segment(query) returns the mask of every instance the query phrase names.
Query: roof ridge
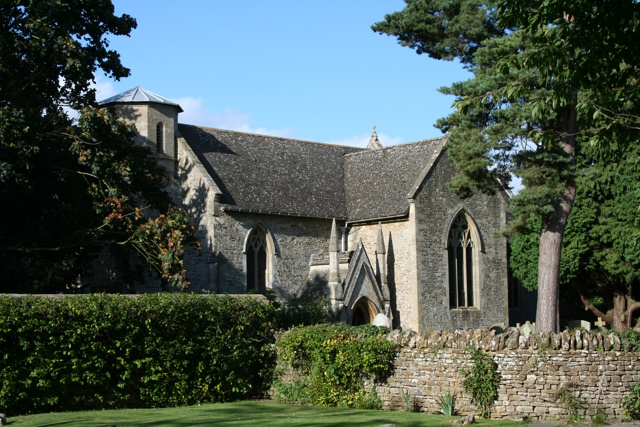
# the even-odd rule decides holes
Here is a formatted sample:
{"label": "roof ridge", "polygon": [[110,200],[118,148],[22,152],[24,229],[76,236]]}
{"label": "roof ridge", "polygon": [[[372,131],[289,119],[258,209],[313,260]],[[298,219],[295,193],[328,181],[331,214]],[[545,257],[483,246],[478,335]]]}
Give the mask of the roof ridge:
{"label": "roof ridge", "polygon": [[379,149],[373,150],[364,150],[352,153],[346,153],[345,156],[350,156],[363,154],[368,153],[377,153],[392,149],[401,148],[422,143],[431,142],[444,139],[447,137],[447,134],[441,136],[432,138],[428,138],[423,140],[414,141],[406,143],[402,143],[390,146],[387,146]]}
{"label": "roof ridge", "polygon": [[179,123],[180,125],[189,126],[196,128],[214,130],[239,134],[256,136],[260,137],[269,138],[279,139],[280,140],[298,143],[303,143],[315,145],[319,145],[331,147],[335,147],[352,149],[364,151],[363,148],[345,145],[332,144],[330,143],[313,141],[296,138],[261,134],[252,132],[248,132],[226,129],[204,126],[196,125],[192,125],[184,123]]}

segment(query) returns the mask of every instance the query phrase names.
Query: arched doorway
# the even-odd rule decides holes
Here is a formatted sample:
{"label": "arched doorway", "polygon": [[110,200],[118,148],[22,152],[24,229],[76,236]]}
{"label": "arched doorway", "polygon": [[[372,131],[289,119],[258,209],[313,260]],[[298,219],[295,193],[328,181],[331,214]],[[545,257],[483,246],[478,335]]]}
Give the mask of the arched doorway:
{"label": "arched doorway", "polygon": [[377,312],[372,302],[365,297],[363,297],[355,304],[351,312],[351,325],[356,326],[367,324],[372,322]]}

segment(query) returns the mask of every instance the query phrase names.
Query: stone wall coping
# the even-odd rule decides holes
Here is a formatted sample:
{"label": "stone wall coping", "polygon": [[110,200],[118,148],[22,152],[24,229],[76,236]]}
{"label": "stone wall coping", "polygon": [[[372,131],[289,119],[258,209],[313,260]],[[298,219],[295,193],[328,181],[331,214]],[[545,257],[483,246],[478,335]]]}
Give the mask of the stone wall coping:
{"label": "stone wall coping", "polygon": [[508,332],[498,333],[494,330],[477,329],[475,330],[460,330],[452,332],[444,330],[421,334],[412,331],[406,332],[395,330],[386,335],[387,339],[394,342],[400,347],[419,349],[450,349],[463,350],[476,349],[495,353],[522,350],[577,351],[624,352],[628,340],[620,338],[617,334],[598,331],[589,331],[582,329],[566,330],[560,333],[540,334],[535,332],[528,335],[521,334],[518,329]]}

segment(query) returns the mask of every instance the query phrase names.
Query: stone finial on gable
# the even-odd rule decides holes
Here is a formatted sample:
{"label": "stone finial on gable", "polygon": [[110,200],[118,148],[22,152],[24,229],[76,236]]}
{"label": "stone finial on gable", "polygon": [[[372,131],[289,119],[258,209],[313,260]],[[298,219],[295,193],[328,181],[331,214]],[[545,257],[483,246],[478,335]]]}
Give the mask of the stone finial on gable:
{"label": "stone finial on gable", "polygon": [[374,150],[382,149],[383,147],[379,140],[378,136],[376,132],[376,127],[374,124],[373,129],[373,130],[367,149],[371,149]]}
{"label": "stone finial on gable", "polygon": [[335,218],[334,217],[332,224],[331,232],[330,236],[329,249],[330,252],[339,252],[340,248],[338,238],[337,227]]}
{"label": "stone finial on gable", "polygon": [[381,222],[379,222],[377,240],[376,245],[377,243],[376,249],[376,253],[379,254],[385,254],[386,252],[384,242],[383,232]]}

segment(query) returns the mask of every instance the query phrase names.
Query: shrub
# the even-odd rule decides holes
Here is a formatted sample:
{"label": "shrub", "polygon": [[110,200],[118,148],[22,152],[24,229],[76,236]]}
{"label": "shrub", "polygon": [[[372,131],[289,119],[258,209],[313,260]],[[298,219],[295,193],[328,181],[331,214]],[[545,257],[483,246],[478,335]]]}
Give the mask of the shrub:
{"label": "shrub", "polygon": [[463,370],[462,372],[465,378],[462,382],[465,391],[471,394],[474,402],[477,403],[481,410],[483,419],[489,415],[494,401],[498,396],[498,388],[499,376],[497,363],[488,355],[479,350],[475,350],[470,354],[473,364],[470,370]]}
{"label": "shrub", "polygon": [[396,348],[395,344],[380,336],[387,331],[370,325],[354,327],[343,324],[325,324],[293,329],[286,333],[277,343],[280,359],[282,363],[299,371],[306,386],[304,399],[315,405],[324,406],[342,406],[364,408],[381,408],[381,403],[374,392],[365,391],[365,380],[371,383],[385,381],[393,371],[393,362]]}
{"label": "shrub", "polygon": [[3,353],[0,363],[0,409],[16,414],[57,411],[134,407],[156,407],[227,401],[250,397],[260,393],[269,386],[275,363],[275,355],[271,345],[275,311],[272,306],[253,299],[185,294],[152,294],[133,297],[110,295],[89,295],[57,299],[38,297],[0,297],[0,343]]}
{"label": "shrub", "polygon": [[625,413],[630,419],[635,420],[640,420],[640,381],[637,381],[634,385],[630,387],[629,394],[625,398],[623,402],[624,409]]}

